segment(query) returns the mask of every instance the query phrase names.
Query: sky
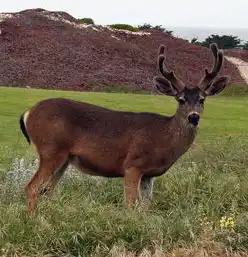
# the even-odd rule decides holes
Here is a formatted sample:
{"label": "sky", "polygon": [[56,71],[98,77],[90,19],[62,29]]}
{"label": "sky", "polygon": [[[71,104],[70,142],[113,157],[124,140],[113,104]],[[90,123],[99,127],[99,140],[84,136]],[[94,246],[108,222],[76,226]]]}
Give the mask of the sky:
{"label": "sky", "polygon": [[32,8],[43,8],[52,11],[63,11],[67,12],[76,18],[88,17],[93,18],[96,24],[100,24],[104,25],[116,23],[127,23],[133,25],[137,25],[145,23],[149,23],[153,25],[162,25],[166,27],[207,27],[230,28],[248,28],[248,0],[237,0],[230,2],[230,0],[209,0],[205,1],[199,0],[127,0],[118,1],[110,0],[78,0],[74,1],[54,0],[44,0],[40,1],[34,0],[8,0],[6,1],[1,1],[0,12],[15,12]]}

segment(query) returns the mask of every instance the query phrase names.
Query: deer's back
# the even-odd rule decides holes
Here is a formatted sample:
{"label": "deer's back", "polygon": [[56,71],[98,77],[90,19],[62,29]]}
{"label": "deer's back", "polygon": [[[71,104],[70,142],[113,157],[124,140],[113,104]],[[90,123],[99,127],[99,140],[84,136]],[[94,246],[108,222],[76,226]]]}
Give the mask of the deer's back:
{"label": "deer's back", "polygon": [[148,132],[152,129],[160,130],[161,126],[164,126],[167,121],[169,122],[170,118],[154,113],[145,113],[125,112],[117,111],[83,102],[79,102],[67,99],[59,98],[49,99],[41,101],[34,106],[31,110],[28,121],[28,126],[38,131],[37,127],[42,127],[44,133],[44,130],[53,130],[53,132],[61,133],[70,131],[70,136],[78,136],[79,134],[90,133],[91,136],[96,135],[94,136],[106,138],[111,137],[111,138],[127,136],[128,133],[132,137],[134,132],[141,131],[143,130]]}

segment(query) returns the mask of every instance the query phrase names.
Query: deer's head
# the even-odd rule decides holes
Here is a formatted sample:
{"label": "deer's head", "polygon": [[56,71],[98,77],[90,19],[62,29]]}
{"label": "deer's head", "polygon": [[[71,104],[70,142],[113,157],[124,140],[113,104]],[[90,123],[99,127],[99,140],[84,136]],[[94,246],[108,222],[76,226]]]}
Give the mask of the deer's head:
{"label": "deer's head", "polygon": [[223,63],[223,52],[217,48],[217,44],[214,43],[209,45],[214,57],[214,64],[210,72],[205,68],[205,74],[197,85],[194,86],[190,85],[186,85],[175,75],[173,71],[168,71],[165,66],[165,46],[161,45],[159,49],[158,64],[160,72],[163,76],[155,76],[153,80],[154,84],[159,92],[165,95],[172,96],[178,101],[178,112],[180,116],[184,119],[191,125],[195,127],[199,124],[200,116],[203,110],[206,97],[218,94],[224,89],[231,78],[224,76],[217,78],[219,72]]}

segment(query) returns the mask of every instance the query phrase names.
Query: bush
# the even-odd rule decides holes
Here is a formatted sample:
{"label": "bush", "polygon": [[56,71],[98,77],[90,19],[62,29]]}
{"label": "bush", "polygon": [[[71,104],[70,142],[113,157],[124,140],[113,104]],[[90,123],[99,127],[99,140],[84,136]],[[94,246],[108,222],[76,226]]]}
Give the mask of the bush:
{"label": "bush", "polygon": [[155,30],[162,32],[164,32],[170,35],[174,34],[173,33],[173,31],[169,30],[168,30],[161,25],[152,26],[151,24],[144,23],[143,25],[139,25],[138,28],[140,30],[146,30],[150,29]]}
{"label": "bush", "polygon": [[93,19],[89,18],[83,18],[76,20],[80,23],[86,24],[90,24],[94,25],[95,24]]}
{"label": "bush", "polygon": [[243,51],[244,50],[248,50],[248,41],[246,41],[242,46]]}
{"label": "bush", "polygon": [[115,29],[126,30],[134,32],[137,32],[138,30],[138,28],[132,26],[127,24],[113,24],[108,26]]}
{"label": "bush", "polygon": [[198,41],[198,38],[192,38],[190,42],[192,44],[201,45],[202,43]]}
{"label": "bush", "polygon": [[[229,49],[236,48],[240,47],[241,40],[236,36],[229,35],[225,35],[219,36],[221,35],[216,35],[212,34],[212,35],[207,37],[204,41],[200,42],[197,41],[197,45],[198,44],[205,47],[210,47],[208,46],[212,43],[217,43],[218,47],[221,49]],[[194,43],[196,43],[196,41],[191,42]]]}

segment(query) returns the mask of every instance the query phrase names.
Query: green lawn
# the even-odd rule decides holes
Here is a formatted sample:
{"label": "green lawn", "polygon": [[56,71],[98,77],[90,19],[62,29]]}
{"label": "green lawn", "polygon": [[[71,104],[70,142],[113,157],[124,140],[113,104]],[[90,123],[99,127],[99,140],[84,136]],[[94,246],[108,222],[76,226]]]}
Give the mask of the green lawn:
{"label": "green lawn", "polygon": [[[0,148],[1,158],[0,156],[1,164],[7,165],[11,163],[11,159],[14,155],[9,153],[24,154],[25,150],[29,148],[19,129],[19,117],[25,110],[41,99],[53,97],[66,97],[87,102],[102,105],[114,109],[138,111],[147,111],[170,115],[174,113],[176,106],[175,100],[171,97],[161,96],[146,95],[110,93],[84,93],[72,92],[14,88],[0,87],[0,106],[1,110],[0,117],[0,137],[2,141]],[[214,140],[218,137],[245,137],[248,133],[248,104],[247,97],[240,97],[235,98],[227,97],[211,97],[207,100],[203,118],[200,124],[199,134],[197,140],[204,141]],[[7,157],[6,152],[9,152]]]}
{"label": "green lawn", "polygon": [[[19,128],[19,117],[28,108],[41,99],[53,97],[66,97],[101,105],[114,109],[155,112],[170,115],[174,113],[176,106],[175,99],[163,96],[110,93],[86,93],[27,89],[0,87],[0,136],[1,140],[0,149],[0,167],[2,175],[0,182],[0,256],[118,256],[108,251],[118,246],[128,251],[137,251],[145,248],[151,250],[160,248],[164,251],[170,251],[178,247],[202,249],[203,247],[223,249],[225,248],[240,251],[248,249],[248,155],[247,151],[248,139],[248,98],[244,96],[227,96],[209,97],[206,102],[204,114],[200,124],[199,133],[194,147],[174,165],[167,174],[157,179],[154,186],[154,202],[152,207],[148,210],[142,207],[132,211],[126,211],[123,207],[123,187],[121,179],[95,180],[87,176],[82,176],[78,179],[71,179],[69,183],[60,184],[52,198],[40,200],[38,214],[33,220],[29,220],[26,211],[26,204],[22,185],[18,186],[6,180],[5,175],[10,168],[14,159],[24,157],[28,162],[35,156],[32,148],[28,145]],[[229,217],[233,215],[234,223],[233,230],[227,226],[223,229],[219,228],[220,220],[225,215]]]}

